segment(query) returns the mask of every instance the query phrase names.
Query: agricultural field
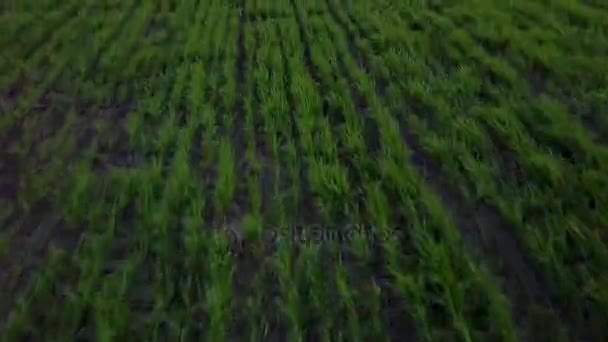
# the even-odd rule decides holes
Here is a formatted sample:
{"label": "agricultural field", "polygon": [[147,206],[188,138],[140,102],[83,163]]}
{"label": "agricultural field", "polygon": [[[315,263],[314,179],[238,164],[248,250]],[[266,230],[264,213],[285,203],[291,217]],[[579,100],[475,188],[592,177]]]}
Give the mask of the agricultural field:
{"label": "agricultural field", "polygon": [[0,2],[0,341],[143,340],[180,341],[608,341],[608,2],[601,0],[107,0],[18,0]]}

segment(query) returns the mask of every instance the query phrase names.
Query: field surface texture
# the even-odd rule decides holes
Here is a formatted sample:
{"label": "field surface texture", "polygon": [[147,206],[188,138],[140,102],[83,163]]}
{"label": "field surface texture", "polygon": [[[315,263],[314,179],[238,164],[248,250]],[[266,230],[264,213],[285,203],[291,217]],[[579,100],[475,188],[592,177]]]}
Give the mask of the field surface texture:
{"label": "field surface texture", "polygon": [[183,341],[608,341],[608,4],[603,0],[157,0],[25,0],[0,2],[0,341],[134,340]]}

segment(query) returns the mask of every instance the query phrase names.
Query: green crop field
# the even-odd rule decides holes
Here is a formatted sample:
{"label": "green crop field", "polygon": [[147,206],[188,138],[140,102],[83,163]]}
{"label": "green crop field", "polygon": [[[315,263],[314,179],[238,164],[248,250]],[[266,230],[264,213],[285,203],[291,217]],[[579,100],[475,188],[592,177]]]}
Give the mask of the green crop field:
{"label": "green crop field", "polygon": [[608,341],[608,2],[599,0],[21,0],[0,1],[0,341],[75,341],[193,341]]}

